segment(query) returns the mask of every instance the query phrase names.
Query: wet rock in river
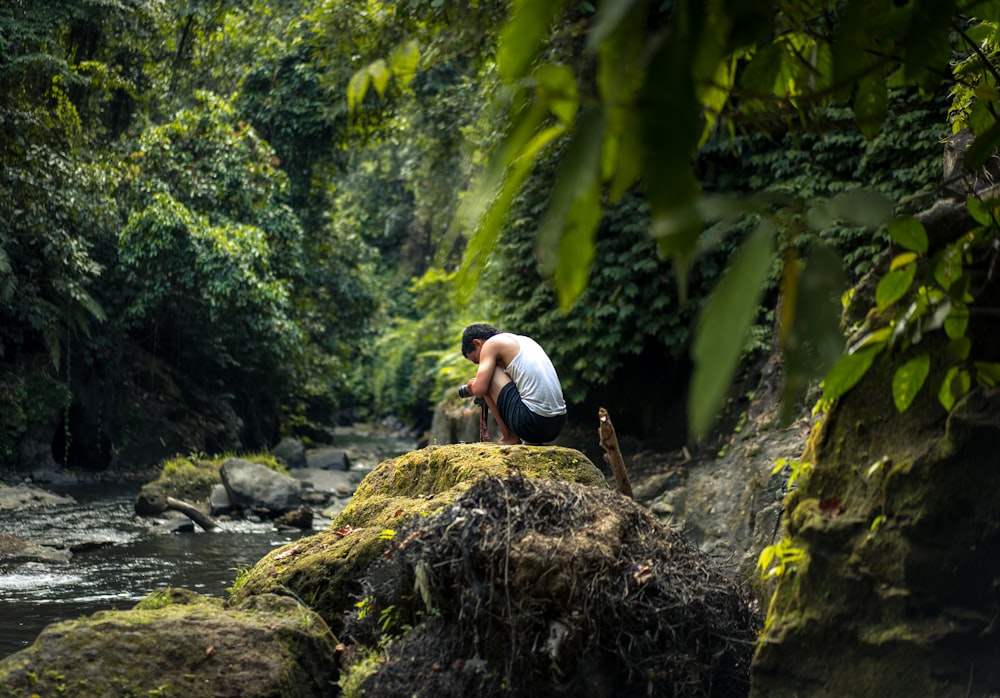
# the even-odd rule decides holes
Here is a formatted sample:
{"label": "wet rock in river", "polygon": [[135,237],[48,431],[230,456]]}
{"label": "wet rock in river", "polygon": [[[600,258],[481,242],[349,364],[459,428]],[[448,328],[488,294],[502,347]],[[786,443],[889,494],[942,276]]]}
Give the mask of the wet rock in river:
{"label": "wet rock in river", "polygon": [[302,505],[302,485],[298,480],[282,474],[262,465],[238,458],[230,458],[223,463],[220,469],[221,479],[234,506],[257,511],[265,511],[275,515],[294,510]]}

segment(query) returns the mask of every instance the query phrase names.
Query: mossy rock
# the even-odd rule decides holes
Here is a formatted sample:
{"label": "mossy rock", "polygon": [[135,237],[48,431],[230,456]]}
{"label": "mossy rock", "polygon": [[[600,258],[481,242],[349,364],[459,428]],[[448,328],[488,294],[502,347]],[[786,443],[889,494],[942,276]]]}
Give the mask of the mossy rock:
{"label": "mossy rock", "polygon": [[276,549],[261,559],[249,573],[240,580],[230,602],[238,604],[258,593],[292,593],[321,615],[336,633],[341,629],[341,615],[356,603],[361,592],[359,581],[370,564],[386,551],[395,531],[416,516],[427,516],[450,504],[483,476],[502,477],[513,470],[526,477],[559,480],[608,488],[607,478],[587,457],[577,450],[555,446],[504,446],[488,443],[427,447],[383,462],[360,483],[349,504],[333,521],[329,529]]}
{"label": "mossy rock", "polygon": [[181,696],[195,698],[232,695],[291,698],[332,694],[337,677],[336,662],[332,660],[337,640],[320,617],[291,598],[268,595],[254,597],[238,607],[224,608],[222,602],[180,588],[156,591],[132,609],[123,611],[104,611],[85,618],[57,623],[46,628],[31,646],[0,661],[0,695],[70,695],[82,698],[106,696]]}
{"label": "mossy rock", "polygon": [[[215,485],[222,484],[220,471],[222,464],[231,456],[224,455],[209,459],[205,458],[178,457],[165,461],[157,479],[142,486],[136,499],[135,510],[139,515],[158,515],[166,509],[165,499],[169,497],[191,503],[207,502]],[[266,466],[282,474],[287,474],[287,469],[268,453],[240,456],[246,460]]]}

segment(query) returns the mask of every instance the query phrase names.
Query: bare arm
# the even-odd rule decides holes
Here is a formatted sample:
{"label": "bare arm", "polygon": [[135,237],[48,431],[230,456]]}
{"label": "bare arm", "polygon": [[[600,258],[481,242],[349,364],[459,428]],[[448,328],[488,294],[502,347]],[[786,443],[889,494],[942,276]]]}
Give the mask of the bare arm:
{"label": "bare arm", "polygon": [[480,360],[475,378],[469,382],[470,389],[473,395],[478,397],[487,395],[490,391],[493,380],[494,373],[497,369],[497,360],[498,354],[497,347],[494,343],[486,342],[482,347],[480,354]]}

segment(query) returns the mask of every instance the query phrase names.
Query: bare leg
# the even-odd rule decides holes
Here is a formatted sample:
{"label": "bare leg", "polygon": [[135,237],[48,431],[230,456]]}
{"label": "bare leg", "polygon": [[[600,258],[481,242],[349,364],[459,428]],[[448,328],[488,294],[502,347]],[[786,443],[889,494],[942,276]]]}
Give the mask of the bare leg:
{"label": "bare leg", "polygon": [[520,437],[507,426],[500,415],[499,410],[497,406],[496,399],[502,389],[506,384],[511,382],[510,377],[502,370],[497,368],[494,373],[493,380],[491,384],[489,393],[485,397],[488,405],[497,423],[501,430],[502,436],[499,442],[500,444],[513,445],[522,443]]}

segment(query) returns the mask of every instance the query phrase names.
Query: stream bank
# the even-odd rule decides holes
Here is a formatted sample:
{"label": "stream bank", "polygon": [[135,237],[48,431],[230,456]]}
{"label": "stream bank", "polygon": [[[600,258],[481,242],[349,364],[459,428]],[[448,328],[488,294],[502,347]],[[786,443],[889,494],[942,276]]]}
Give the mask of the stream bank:
{"label": "stream bank", "polygon": [[[236,576],[275,548],[294,541],[311,531],[277,529],[271,521],[239,519],[219,521],[219,529],[210,533],[189,525],[185,533],[154,535],[149,532],[157,520],[135,516],[135,501],[141,485],[140,477],[118,478],[83,470],[45,468],[26,477],[33,481],[30,487],[21,479],[5,489],[11,496],[7,506],[0,504],[0,602],[4,607],[4,622],[0,632],[0,658],[26,648],[48,624],[101,611],[130,608],[156,590],[179,586],[209,597],[224,599]],[[413,449],[416,442],[404,432],[383,430],[365,424],[333,429],[335,444],[349,456],[352,468],[361,476],[382,460]],[[25,556],[4,540],[36,545],[38,552]],[[311,530],[322,530],[331,520],[316,513]]]}

